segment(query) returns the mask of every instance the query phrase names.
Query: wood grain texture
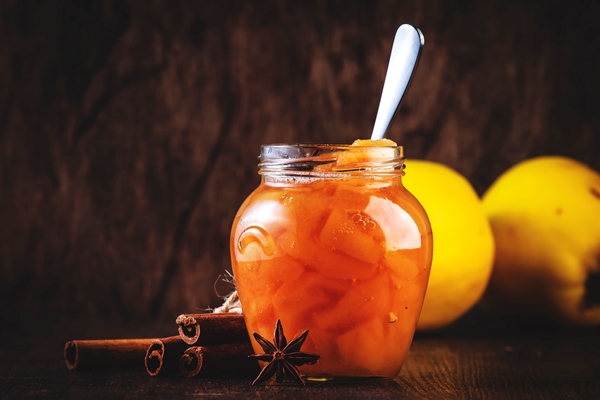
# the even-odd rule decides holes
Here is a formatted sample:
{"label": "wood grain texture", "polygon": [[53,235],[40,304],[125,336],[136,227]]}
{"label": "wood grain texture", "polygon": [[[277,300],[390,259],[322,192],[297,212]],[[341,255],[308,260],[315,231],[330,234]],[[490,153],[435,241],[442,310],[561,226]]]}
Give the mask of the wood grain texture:
{"label": "wood grain texture", "polygon": [[459,331],[449,334],[416,337],[405,365],[397,380],[401,386],[413,394],[417,394],[423,398],[467,399],[528,398],[593,398],[599,395],[600,386],[596,383],[600,374],[600,349],[594,331],[587,333],[550,333],[541,331],[529,332],[486,331],[480,329],[476,332]]}
{"label": "wood grain texture", "polygon": [[[306,388],[286,381],[279,385],[274,383],[262,386],[250,386],[253,376],[234,374],[225,377],[192,379],[172,377],[152,378],[142,372],[134,371],[77,373],[69,371],[60,362],[60,349],[47,345],[39,352],[39,341],[28,351],[24,349],[16,360],[12,360],[0,349],[0,397],[6,398],[107,398],[150,399],[159,398],[194,397],[236,399],[433,399],[598,399],[600,394],[600,343],[598,332],[559,334],[537,333],[533,336],[524,333],[488,332],[481,330],[475,331],[458,331],[416,337],[400,376],[392,380],[367,380],[358,382],[308,383]],[[25,362],[31,350],[35,350],[34,362]]]}
{"label": "wood grain texture", "polygon": [[600,10],[597,2],[473,1],[351,1],[187,2],[126,0],[40,2],[9,0],[0,4],[0,197],[0,316],[6,323],[21,324],[23,312],[78,320],[89,315],[102,318],[166,318],[219,305],[212,285],[229,266],[228,237],[236,208],[257,184],[256,160],[261,142],[347,142],[370,135],[395,29],[406,21],[420,27],[427,41],[416,76],[389,136],[405,145],[408,156],[444,162],[467,176],[480,193],[504,170],[521,159],[541,154],[565,154],[600,169],[599,58],[595,17]]}

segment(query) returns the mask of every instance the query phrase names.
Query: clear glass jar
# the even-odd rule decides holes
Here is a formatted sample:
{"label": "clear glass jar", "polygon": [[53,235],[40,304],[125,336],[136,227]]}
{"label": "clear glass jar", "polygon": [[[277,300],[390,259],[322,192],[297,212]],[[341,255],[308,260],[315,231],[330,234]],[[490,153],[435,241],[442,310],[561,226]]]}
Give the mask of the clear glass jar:
{"label": "clear glass jar", "polygon": [[[280,319],[288,340],[308,328],[309,334],[301,350],[322,356],[316,364],[300,366],[299,370],[307,378],[330,378],[395,377],[399,373],[412,341],[425,294],[432,258],[432,234],[428,218],[420,203],[402,185],[404,159],[402,146],[361,147],[345,145],[280,144],[262,146],[259,167],[261,183],[242,204],[233,222],[230,246],[233,271],[248,331],[272,339],[276,320]],[[253,341],[255,352],[262,353],[261,347]]]}

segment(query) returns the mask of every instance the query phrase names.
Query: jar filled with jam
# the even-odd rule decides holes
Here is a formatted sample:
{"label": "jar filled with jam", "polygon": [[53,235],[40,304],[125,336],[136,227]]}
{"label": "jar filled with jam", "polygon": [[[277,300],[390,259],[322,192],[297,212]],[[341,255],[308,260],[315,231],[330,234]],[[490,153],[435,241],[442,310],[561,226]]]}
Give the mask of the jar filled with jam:
{"label": "jar filled with jam", "polygon": [[[309,379],[363,378],[370,377],[393,378],[399,373],[413,338],[426,290],[432,258],[432,234],[428,218],[422,206],[403,186],[404,164],[403,149],[391,141],[391,145],[371,145],[279,144],[262,146],[259,161],[260,184],[242,204],[233,222],[230,246],[234,276],[248,331],[269,338],[278,319],[289,337],[309,330],[301,351],[320,355],[317,363],[299,366],[300,374]],[[252,341],[256,353],[264,352],[259,343]]]}

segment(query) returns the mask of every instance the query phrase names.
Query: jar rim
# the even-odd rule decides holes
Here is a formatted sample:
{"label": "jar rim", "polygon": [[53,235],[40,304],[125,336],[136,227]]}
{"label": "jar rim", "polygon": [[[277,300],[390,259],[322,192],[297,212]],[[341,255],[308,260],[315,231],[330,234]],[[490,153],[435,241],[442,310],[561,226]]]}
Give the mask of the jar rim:
{"label": "jar rim", "polygon": [[366,171],[373,173],[388,173],[392,171],[402,171],[404,167],[404,154],[402,146],[354,146],[347,144],[280,143],[262,145],[259,160],[260,174],[270,171],[302,171],[306,172],[315,171],[321,173],[344,173]]}

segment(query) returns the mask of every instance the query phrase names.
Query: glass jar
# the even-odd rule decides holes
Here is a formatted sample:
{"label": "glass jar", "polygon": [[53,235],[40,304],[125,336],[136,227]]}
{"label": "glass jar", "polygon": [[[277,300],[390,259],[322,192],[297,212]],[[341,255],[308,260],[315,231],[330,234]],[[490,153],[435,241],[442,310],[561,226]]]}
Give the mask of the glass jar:
{"label": "glass jar", "polygon": [[[305,377],[324,380],[339,378],[376,377],[394,378],[399,373],[412,341],[425,294],[432,258],[432,235],[428,217],[418,201],[402,185],[404,162],[402,146],[363,147],[344,145],[275,144],[262,146],[259,167],[261,183],[242,204],[233,222],[230,245],[233,271],[248,331],[272,339],[276,320],[280,320],[288,340],[305,330],[310,331],[301,351],[318,354],[321,358],[316,364],[300,366],[299,370]],[[254,352],[263,353],[261,347],[253,340]]]}

